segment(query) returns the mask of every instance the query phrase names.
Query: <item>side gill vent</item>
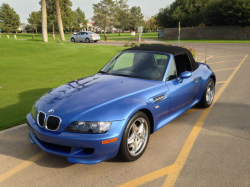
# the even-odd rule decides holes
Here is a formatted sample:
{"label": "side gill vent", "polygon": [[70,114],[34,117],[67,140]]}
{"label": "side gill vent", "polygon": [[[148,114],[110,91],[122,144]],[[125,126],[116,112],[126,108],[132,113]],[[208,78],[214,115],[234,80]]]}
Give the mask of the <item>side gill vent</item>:
{"label": "side gill vent", "polygon": [[167,97],[165,95],[161,95],[153,98],[154,102],[158,102],[165,99]]}

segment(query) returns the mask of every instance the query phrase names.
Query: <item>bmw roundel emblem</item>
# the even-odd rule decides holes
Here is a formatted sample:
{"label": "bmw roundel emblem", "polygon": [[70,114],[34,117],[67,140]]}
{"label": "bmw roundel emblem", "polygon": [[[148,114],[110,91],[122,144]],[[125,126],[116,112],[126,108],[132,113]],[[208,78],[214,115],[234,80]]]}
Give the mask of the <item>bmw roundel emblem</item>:
{"label": "bmw roundel emblem", "polygon": [[54,111],[54,109],[50,109],[48,112],[48,114],[52,114]]}

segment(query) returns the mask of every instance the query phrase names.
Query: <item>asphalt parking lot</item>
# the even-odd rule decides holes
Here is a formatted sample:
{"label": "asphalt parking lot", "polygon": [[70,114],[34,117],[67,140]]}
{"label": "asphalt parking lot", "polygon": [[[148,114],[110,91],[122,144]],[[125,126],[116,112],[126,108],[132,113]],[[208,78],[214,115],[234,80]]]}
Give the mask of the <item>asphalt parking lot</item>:
{"label": "asphalt parking lot", "polygon": [[[114,158],[105,162],[93,165],[84,165],[69,163],[66,158],[42,152],[37,145],[31,145],[28,139],[28,129],[25,125],[19,128],[9,131],[0,132],[0,187],[15,186],[88,186],[86,187],[107,186],[174,186],[178,187],[197,186],[219,187],[226,186],[250,186],[250,88],[249,84],[250,80],[250,44],[207,44],[207,62],[215,73],[217,77],[216,92],[214,103],[210,108],[206,109],[193,108],[188,111],[158,131],[151,135],[148,147],[143,156],[138,161],[126,163]],[[185,43],[184,46],[194,47],[199,53],[198,61],[203,63],[205,58],[206,44],[196,43]]]}

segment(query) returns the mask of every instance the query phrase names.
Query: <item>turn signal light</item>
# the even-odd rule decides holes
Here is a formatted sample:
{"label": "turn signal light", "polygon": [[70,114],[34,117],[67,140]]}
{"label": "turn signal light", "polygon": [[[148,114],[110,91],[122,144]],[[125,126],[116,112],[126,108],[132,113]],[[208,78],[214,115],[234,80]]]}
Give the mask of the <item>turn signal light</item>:
{"label": "turn signal light", "polygon": [[113,139],[102,141],[102,144],[106,144],[111,143],[117,141],[117,138],[113,138]]}

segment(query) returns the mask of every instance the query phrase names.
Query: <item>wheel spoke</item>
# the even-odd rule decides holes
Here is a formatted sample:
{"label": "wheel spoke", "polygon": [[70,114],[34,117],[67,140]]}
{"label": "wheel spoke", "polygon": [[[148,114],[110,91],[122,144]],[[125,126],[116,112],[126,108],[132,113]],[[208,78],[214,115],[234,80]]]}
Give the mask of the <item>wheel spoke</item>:
{"label": "wheel spoke", "polygon": [[137,133],[138,132],[138,128],[136,124],[134,122],[133,127],[134,133]]}
{"label": "wheel spoke", "polygon": [[136,140],[134,144],[133,143],[134,147],[134,152],[136,152],[138,148],[138,142]]}
{"label": "wheel spoke", "polygon": [[133,132],[130,137],[129,137],[127,142],[129,143],[127,144],[133,144],[135,140],[135,135],[134,130]]}
{"label": "wheel spoke", "polygon": [[141,122],[140,126],[138,128],[138,134],[142,135],[141,134],[143,133],[144,129],[144,122]]}

